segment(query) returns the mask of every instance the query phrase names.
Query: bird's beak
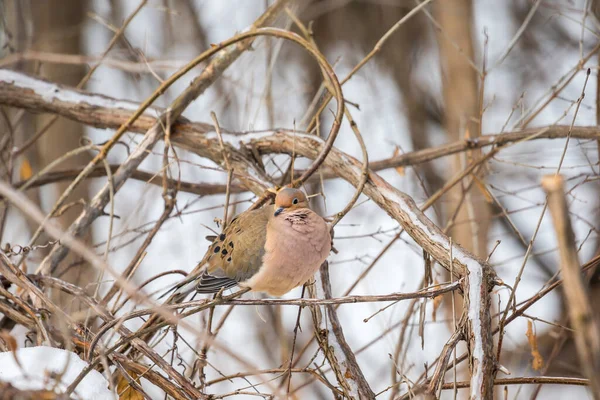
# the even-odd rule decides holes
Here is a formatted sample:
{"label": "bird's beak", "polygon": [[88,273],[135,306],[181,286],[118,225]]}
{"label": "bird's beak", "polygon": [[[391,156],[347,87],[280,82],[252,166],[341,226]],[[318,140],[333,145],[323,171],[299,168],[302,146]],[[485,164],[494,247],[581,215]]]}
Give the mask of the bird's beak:
{"label": "bird's beak", "polygon": [[276,218],[282,211],[283,213],[284,208],[285,207],[280,207],[276,209],[274,215]]}

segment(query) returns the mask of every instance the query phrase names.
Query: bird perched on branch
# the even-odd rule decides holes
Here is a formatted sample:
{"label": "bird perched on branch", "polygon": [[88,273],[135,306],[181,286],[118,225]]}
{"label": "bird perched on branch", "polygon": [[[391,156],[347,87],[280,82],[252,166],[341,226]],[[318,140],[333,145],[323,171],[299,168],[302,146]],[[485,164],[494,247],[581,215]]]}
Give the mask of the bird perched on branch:
{"label": "bird perched on branch", "polygon": [[205,255],[194,271],[189,274],[187,279],[179,285],[175,295],[184,295],[190,293],[194,287],[198,293],[214,293],[237,285],[249,288],[253,291],[266,293],[275,296],[281,296],[310,279],[326,259],[331,249],[331,238],[329,228],[325,220],[310,209],[306,195],[300,189],[284,188],[277,193],[274,205],[267,205],[262,208],[241,213],[231,221],[220,235],[214,237]]}

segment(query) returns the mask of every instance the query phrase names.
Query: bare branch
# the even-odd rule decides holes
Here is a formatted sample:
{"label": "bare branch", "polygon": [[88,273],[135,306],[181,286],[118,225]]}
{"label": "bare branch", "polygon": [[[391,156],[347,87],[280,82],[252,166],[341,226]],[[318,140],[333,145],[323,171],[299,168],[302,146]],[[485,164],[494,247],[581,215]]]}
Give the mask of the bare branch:
{"label": "bare branch", "polygon": [[[12,71],[0,69],[0,104],[29,110],[35,112],[44,112],[55,113],[78,122],[99,128],[115,129],[124,124],[131,116],[132,112],[138,108],[139,103],[116,99],[101,95],[87,93]],[[504,145],[525,140],[554,139],[568,137],[570,126],[554,125],[550,126],[524,129],[519,131],[487,134],[474,139],[460,140],[443,145],[403,154],[381,160],[369,162],[369,168],[374,171],[405,166],[416,165],[469,150]],[[215,132],[211,123],[193,122],[181,117],[172,124],[172,141],[183,146],[195,147],[194,143],[207,133]],[[154,116],[163,110],[153,107],[129,125],[128,132],[143,133],[151,128],[155,120]],[[600,136],[600,129],[594,126],[573,126],[571,134],[571,138],[597,140]],[[221,128],[224,133],[229,133],[230,140],[235,142],[235,136],[254,134],[254,132],[242,133],[233,133]],[[322,174],[326,178],[336,177],[332,170],[325,169]],[[295,171],[294,175],[304,172]]]}
{"label": "bare branch", "polygon": [[575,341],[584,375],[588,377],[593,395],[595,399],[600,399],[600,331],[592,310],[587,289],[583,279],[577,253],[577,247],[575,243],[575,237],[571,225],[565,194],[563,178],[559,175],[548,175],[543,178],[542,185],[548,196],[548,204],[552,217],[556,233],[559,248],[561,269],[571,323],[575,331]]}

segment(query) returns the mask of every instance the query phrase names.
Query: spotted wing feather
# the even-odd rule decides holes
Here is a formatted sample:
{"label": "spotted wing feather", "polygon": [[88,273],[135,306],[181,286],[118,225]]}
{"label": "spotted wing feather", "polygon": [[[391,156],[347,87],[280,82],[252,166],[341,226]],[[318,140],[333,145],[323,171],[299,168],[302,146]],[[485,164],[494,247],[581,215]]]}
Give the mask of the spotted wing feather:
{"label": "spotted wing feather", "polygon": [[214,239],[203,259],[208,266],[201,276],[196,289],[199,293],[216,293],[222,288],[231,288],[239,282],[247,280],[255,274],[261,266],[264,253],[264,246],[266,239],[266,226],[273,213],[272,207],[267,206],[260,209],[242,213],[231,221],[224,231]]}

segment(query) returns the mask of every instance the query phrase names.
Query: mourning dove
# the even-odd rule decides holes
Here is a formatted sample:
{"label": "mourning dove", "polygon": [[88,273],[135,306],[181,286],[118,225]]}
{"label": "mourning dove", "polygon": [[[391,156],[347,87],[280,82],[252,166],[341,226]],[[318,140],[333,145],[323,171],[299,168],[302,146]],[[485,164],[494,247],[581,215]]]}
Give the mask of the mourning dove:
{"label": "mourning dove", "polygon": [[214,293],[237,285],[249,288],[253,291],[266,293],[273,296],[280,296],[301,285],[310,279],[326,259],[331,249],[331,238],[328,226],[324,219],[310,209],[305,194],[298,189],[284,188],[277,193],[274,206],[269,205],[259,209],[244,212],[234,218],[220,235],[215,237],[199,265],[182,284],[177,293],[189,293],[192,284],[198,293]]}

